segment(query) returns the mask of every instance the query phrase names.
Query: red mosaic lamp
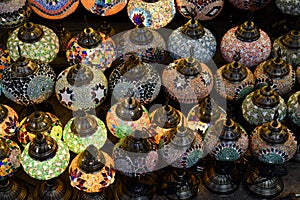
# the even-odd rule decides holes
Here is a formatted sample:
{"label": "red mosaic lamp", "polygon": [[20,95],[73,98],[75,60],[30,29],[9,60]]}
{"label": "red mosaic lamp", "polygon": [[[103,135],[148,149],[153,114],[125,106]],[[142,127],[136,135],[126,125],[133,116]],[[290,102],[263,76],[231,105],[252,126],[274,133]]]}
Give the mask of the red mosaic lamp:
{"label": "red mosaic lamp", "polygon": [[102,16],[110,16],[116,14],[122,10],[127,4],[127,1],[129,0],[100,0],[102,1],[96,0],[81,0],[81,4],[83,5],[85,9],[94,14]]}

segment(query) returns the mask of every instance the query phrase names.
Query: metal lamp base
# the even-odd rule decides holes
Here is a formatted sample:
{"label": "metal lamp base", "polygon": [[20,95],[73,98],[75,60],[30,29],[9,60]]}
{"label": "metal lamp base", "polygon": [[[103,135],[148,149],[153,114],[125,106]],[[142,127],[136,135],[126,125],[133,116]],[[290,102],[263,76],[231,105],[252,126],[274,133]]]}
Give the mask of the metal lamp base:
{"label": "metal lamp base", "polygon": [[108,187],[101,190],[101,192],[95,193],[80,192],[79,197],[78,199],[83,200],[105,200],[114,199],[113,193],[112,192],[110,188]]}
{"label": "metal lamp base", "polygon": [[11,200],[23,200],[27,199],[28,193],[28,189],[17,182],[13,180],[7,181],[9,180],[3,180],[5,181],[0,181],[0,199]]}

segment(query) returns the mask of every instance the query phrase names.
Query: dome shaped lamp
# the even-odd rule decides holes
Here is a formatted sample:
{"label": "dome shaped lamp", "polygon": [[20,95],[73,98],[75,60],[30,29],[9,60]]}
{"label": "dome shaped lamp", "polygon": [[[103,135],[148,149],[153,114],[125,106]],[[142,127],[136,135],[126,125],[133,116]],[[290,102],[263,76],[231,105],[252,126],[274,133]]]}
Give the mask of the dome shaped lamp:
{"label": "dome shaped lamp", "polygon": [[294,155],[296,151],[297,146],[297,142],[291,130],[290,130],[285,126],[281,124],[278,120],[278,112],[275,113],[274,119],[270,122],[265,123],[255,128],[252,133],[252,137],[250,147],[255,157],[261,162],[260,165],[255,164],[252,168],[248,168],[245,174],[245,180],[246,186],[251,193],[261,198],[273,198],[279,195],[283,189],[284,185],[281,176],[286,175],[286,172],[277,171],[275,166],[283,163],[291,159]]}
{"label": "dome shaped lamp", "polygon": [[36,187],[34,191],[33,198],[36,199],[41,199],[42,197],[45,199],[59,199],[66,200],[71,198],[72,193],[68,185],[61,180],[56,178],[65,171],[69,163],[70,157],[69,151],[62,141],[58,140],[57,141],[48,136],[43,135],[42,133],[38,133],[32,142],[28,143],[24,149],[22,153],[21,163],[25,172],[33,178],[46,181]]}
{"label": "dome shaped lamp", "polygon": [[102,1],[96,0],[81,0],[81,2],[85,9],[94,14],[102,16],[110,16],[116,14],[122,10],[126,5],[128,0],[100,0]]}
{"label": "dome shaped lamp", "polygon": [[94,199],[98,200],[109,199],[114,199],[113,194],[109,187],[113,183],[115,179],[115,174],[114,163],[112,159],[109,155],[93,145],[89,145],[84,151],[76,156],[72,161],[69,168],[69,175],[71,186],[81,191],[79,194],[78,198],[84,200],[90,200]]}
{"label": "dome shaped lamp", "polygon": [[2,104],[0,104],[0,138],[9,139],[15,136],[17,132],[17,128],[19,127],[19,118],[17,113],[9,106]]}
{"label": "dome shaped lamp", "polygon": [[252,11],[256,11],[261,9],[267,6],[271,1],[272,0],[262,0],[258,1],[254,0],[229,0],[229,1],[231,4],[239,9],[243,10]]}

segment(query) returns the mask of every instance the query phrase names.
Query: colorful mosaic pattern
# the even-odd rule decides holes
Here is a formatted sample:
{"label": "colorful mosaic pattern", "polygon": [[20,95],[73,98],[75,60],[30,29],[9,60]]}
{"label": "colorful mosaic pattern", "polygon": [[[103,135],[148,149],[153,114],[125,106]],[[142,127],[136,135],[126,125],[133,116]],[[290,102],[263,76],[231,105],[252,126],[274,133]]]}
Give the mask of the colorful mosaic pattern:
{"label": "colorful mosaic pattern", "polygon": [[1,1],[0,4],[0,27],[3,28],[13,28],[17,27],[21,25],[27,20],[28,20],[31,14],[31,10],[26,0],[10,0],[8,1]]}
{"label": "colorful mosaic pattern", "polygon": [[77,8],[79,4],[79,0],[28,0],[30,6],[33,11],[40,16],[47,19],[55,20],[64,18],[73,13]]}
{"label": "colorful mosaic pattern", "polygon": [[132,96],[139,101],[143,105],[151,103],[158,95],[160,91],[161,85],[161,79],[159,74],[155,68],[151,65],[146,63],[142,63],[142,65],[136,66],[135,70],[145,73],[138,79],[131,77],[128,72],[122,75],[122,65],[120,65],[114,69],[109,78],[109,87],[112,94],[114,98],[118,101],[122,100],[127,99]]}
{"label": "colorful mosaic pattern", "polygon": [[138,120],[134,121],[125,121],[119,118],[116,113],[116,109],[119,103],[118,103],[114,105],[108,110],[106,117],[106,123],[109,130],[112,134],[118,138],[123,138],[131,134],[135,130],[141,130],[150,126],[150,119],[149,114],[145,107],[143,105],[142,107],[143,111],[142,115]]}
{"label": "colorful mosaic pattern", "polygon": [[53,93],[56,76],[54,71],[49,64],[37,60],[32,61],[38,65],[37,71],[32,74],[25,77],[15,77],[12,71],[12,68],[8,68],[4,73],[2,79],[2,90],[5,96],[16,103],[26,106],[33,104],[31,103],[37,104],[42,102],[48,99]]}
{"label": "colorful mosaic pattern", "polygon": [[224,0],[208,0],[204,1],[194,0],[176,0],[176,4],[180,13],[185,17],[190,18],[189,13],[191,10],[192,9],[196,8],[196,12],[197,14],[195,18],[195,19],[204,20],[210,20],[214,18],[219,15],[223,8],[224,4]]}
{"label": "colorful mosaic pattern", "polygon": [[[47,136],[49,136],[56,140],[62,140],[63,126],[61,122],[58,118],[58,117],[51,113],[47,112],[45,114],[49,116],[51,120],[51,127],[45,131],[41,132],[42,133]],[[25,146],[35,138],[37,133],[31,132],[27,130],[29,119],[28,117],[25,117],[20,123],[18,134],[18,141],[24,146]]]}
{"label": "colorful mosaic pattern", "polygon": [[229,0],[230,3],[236,7],[243,10],[255,11],[263,8],[267,6],[271,1],[272,0]]}
{"label": "colorful mosaic pattern", "polygon": [[250,124],[255,125],[260,125],[264,123],[272,121],[273,118],[274,120],[274,115],[278,110],[279,116],[278,118],[280,121],[283,120],[286,115],[287,109],[287,107],[285,103],[283,98],[279,96],[279,102],[275,107],[268,109],[260,107],[259,107],[253,103],[252,98],[254,92],[252,92],[248,95],[247,95],[242,104],[242,110],[243,116]]}
{"label": "colorful mosaic pattern", "polygon": [[35,59],[39,60],[43,62],[48,62],[48,63],[52,61],[56,58],[57,54],[59,51],[59,40],[57,36],[54,32],[54,31],[47,27],[39,24],[38,25],[43,29],[44,33],[42,37],[41,37],[39,41],[32,43],[22,42],[24,41],[19,40],[18,35],[19,28],[15,29],[9,36],[7,43],[7,46],[9,50],[10,55],[13,60],[15,60],[19,57],[18,46],[22,47],[21,48],[21,55],[27,58]]}
{"label": "colorful mosaic pattern", "polygon": [[58,146],[55,156],[50,159],[43,161],[39,161],[34,159],[30,157],[28,152],[30,144],[29,142],[25,147],[23,152],[22,153],[21,163],[25,172],[30,176],[33,178],[40,180],[49,180],[58,176],[63,173],[68,166],[70,159],[69,149],[65,146],[63,142],[59,140],[56,141]]}
{"label": "colorful mosaic pattern", "polygon": [[81,46],[78,43],[79,34],[75,36],[68,42],[66,53],[67,61],[71,64],[76,64],[75,62],[76,58],[80,58],[81,59],[81,63],[101,69],[103,71],[111,66],[112,63],[115,58],[116,54],[115,45],[114,41],[110,38],[103,35],[102,36],[102,40],[96,47],[88,49]]}
{"label": "colorful mosaic pattern", "polygon": [[300,91],[298,91],[290,96],[287,103],[288,115],[289,119],[298,126],[300,126],[300,108],[299,99]]}
{"label": "colorful mosaic pattern", "polygon": [[58,77],[56,82],[55,89],[56,96],[60,103],[70,110],[88,110],[92,108],[95,108],[101,104],[104,100],[107,94],[108,85],[107,80],[104,74],[98,69],[93,67],[84,66],[88,68],[92,71],[94,77],[89,84],[83,85],[78,86],[70,84],[67,79],[67,75],[73,65],[60,73]]}
{"label": "colorful mosaic pattern", "polygon": [[6,105],[1,105],[4,106],[6,108],[8,113],[6,118],[0,123],[0,137],[3,138],[8,139],[16,135],[16,130],[19,126],[18,115],[12,108]]}
{"label": "colorful mosaic pattern", "polygon": [[17,144],[17,143],[14,142],[8,139],[4,141],[8,144],[9,152],[8,157],[5,158],[0,161],[0,180],[3,180],[13,175],[13,173],[17,171],[17,170],[20,166],[21,150]]}
{"label": "colorful mosaic pattern", "polygon": [[215,81],[216,89],[217,93],[221,95],[223,97],[229,100],[239,100],[243,99],[252,91],[254,87],[255,81],[253,74],[248,68],[246,68],[247,72],[247,76],[242,81],[236,82],[232,82],[222,76],[223,71],[226,65],[223,65],[222,67],[218,69],[215,75]]}
{"label": "colorful mosaic pattern", "polygon": [[281,144],[269,144],[264,141],[261,137],[260,134],[260,130],[263,126],[258,126],[253,130],[252,135],[250,146],[251,149],[254,154],[260,161],[271,164],[281,164],[289,160],[293,157],[296,152],[297,146],[297,142],[294,135],[291,130],[287,128],[288,136],[288,137],[287,141]]}
{"label": "colorful mosaic pattern", "polygon": [[259,39],[252,42],[244,42],[238,39],[235,35],[235,33],[238,27],[235,27],[226,32],[221,41],[220,47],[221,53],[224,59],[229,63],[234,61],[234,57],[236,53],[236,52],[240,52],[241,59],[238,61],[243,65],[244,65],[248,67],[253,67],[259,64],[267,59],[271,53],[271,47],[272,49],[271,41],[269,37],[266,32],[260,30],[260,37]]}
{"label": "colorful mosaic pattern", "polygon": [[174,0],[160,0],[154,3],[148,3],[142,0],[129,0],[127,7],[127,12],[129,17],[132,22],[133,23],[138,26],[142,24],[146,27],[157,29],[161,28],[165,26],[172,21],[172,20],[176,13],[175,4]]}
{"label": "colorful mosaic pattern", "polygon": [[1,81],[4,70],[6,70],[11,63],[12,62],[10,57],[9,55],[9,51],[5,48],[1,46],[0,47],[0,79]]}
{"label": "colorful mosaic pattern", "polygon": [[102,188],[107,187],[113,183],[115,179],[115,174],[114,163],[112,159],[107,153],[103,152],[102,152],[104,156],[105,160],[104,167],[100,170],[96,172],[91,173],[87,173],[82,170],[78,167],[78,161],[80,154],[75,157],[72,161],[69,168],[69,175],[71,186],[76,188],[79,190],[89,193],[93,193],[100,192]]}
{"label": "colorful mosaic pattern", "polygon": [[113,15],[119,12],[126,6],[127,2],[127,0],[81,0],[82,5],[89,11],[94,14],[96,14],[102,16],[108,16]]}
{"label": "colorful mosaic pattern", "polygon": [[70,119],[65,126],[63,132],[63,139],[65,143],[69,148],[74,153],[78,154],[84,151],[88,146],[93,144],[94,145],[99,149],[104,145],[107,138],[107,131],[105,125],[100,119],[95,116],[92,117],[97,121],[98,126],[96,131],[92,135],[85,137],[81,137],[78,135],[73,133],[71,129],[72,122],[74,121],[74,118]]}
{"label": "colorful mosaic pattern", "polygon": [[185,58],[190,56],[190,51],[191,47],[194,47],[194,57],[201,62],[202,62],[206,63],[210,61],[214,55],[216,51],[217,43],[215,38],[211,31],[205,28],[204,29],[205,33],[204,34],[201,38],[197,39],[193,39],[188,37],[181,33],[182,26],[171,32],[173,33],[169,36],[168,43],[168,49],[171,54],[171,56],[175,59]]}
{"label": "colorful mosaic pattern", "polygon": [[254,72],[254,74],[256,81],[256,87],[261,87],[267,85],[267,81],[271,78],[273,82],[272,87],[279,95],[283,95],[288,93],[292,90],[294,85],[295,85],[296,77],[295,71],[294,71],[292,66],[290,64],[289,67],[289,72],[286,76],[278,78],[273,78],[265,72],[264,65],[269,61],[264,61],[266,62],[263,62],[257,66]]}
{"label": "colorful mosaic pattern", "polygon": [[296,72],[296,76],[297,78],[298,84],[300,84],[300,64],[297,68]]}
{"label": "colorful mosaic pattern", "polygon": [[212,73],[208,67],[208,66],[201,62],[202,71],[195,76],[190,78],[185,76],[179,72],[176,68],[177,64],[181,59],[179,59],[168,65],[164,70],[162,76],[162,84],[167,94],[173,99],[181,103],[188,103],[186,104],[198,103],[202,99],[209,95],[213,87],[213,77]]}
{"label": "colorful mosaic pattern", "polygon": [[300,0],[275,0],[275,3],[277,7],[278,7],[280,11],[286,14],[293,15],[299,15],[300,13]]}

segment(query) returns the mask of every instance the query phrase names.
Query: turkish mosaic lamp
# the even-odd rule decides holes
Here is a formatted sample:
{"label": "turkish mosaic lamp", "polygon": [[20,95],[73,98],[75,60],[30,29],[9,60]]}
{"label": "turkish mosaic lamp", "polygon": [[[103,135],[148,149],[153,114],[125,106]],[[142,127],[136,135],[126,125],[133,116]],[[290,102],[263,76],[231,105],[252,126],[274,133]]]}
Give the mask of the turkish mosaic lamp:
{"label": "turkish mosaic lamp", "polygon": [[132,54],[128,56],[125,61],[115,68],[110,75],[109,80],[109,87],[113,97],[118,101],[126,99],[130,97],[134,97],[137,100],[143,105],[151,103],[158,95],[160,91],[161,85],[161,80],[160,76],[158,72],[153,65],[143,62],[140,59],[137,55]]}
{"label": "turkish mosaic lamp", "polygon": [[221,40],[220,47],[221,53],[224,59],[229,63],[234,61],[234,57],[237,51],[241,51],[240,56],[241,56],[240,63],[250,68],[254,67],[267,59],[271,53],[272,46],[271,41],[269,37],[266,32],[265,32],[255,25],[253,21],[247,21],[242,24],[234,27],[227,31],[224,35]]}
{"label": "turkish mosaic lamp", "polygon": [[288,1],[282,0],[275,0],[275,3],[278,9],[283,13],[296,16],[300,14],[300,0],[292,0]]}
{"label": "turkish mosaic lamp", "polygon": [[300,31],[294,30],[293,30],[281,36],[276,39],[275,40],[273,44],[272,54],[274,58],[275,57],[277,56],[278,49],[282,50],[281,51],[281,58],[287,62],[288,63],[292,65],[295,70],[297,66],[300,65]]}
{"label": "turkish mosaic lamp", "polygon": [[[5,48],[0,45],[0,82],[1,82],[4,71],[6,70],[11,63],[12,61],[9,55],[9,53],[8,49]],[[1,84],[0,86],[0,96],[1,94],[2,90],[1,88]]]}
{"label": "turkish mosaic lamp", "polygon": [[14,109],[7,105],[1,104],[0,105],[0,138],[9,139],[15,136],[17,131],[17,129],[19,126],[19,119],[18,115]]}
{"label": "turkish mosaic lamp", "polygon": [[63,126],[59,118],[53,114],[48,112],[39,111],[35,111],[29,115],[24,118],[20,123],[18,132],[17,137],[18,135],[18,140],[24,147],[36,137],[38,133],[42,133],[43,134],[51,137],[56,140],[61,140],[62,138]]}
{"label": "turkish mosaic lamp", "polygon": [[229,1],[231,4],[239,9],[243,10],[252,11],[256,11],[266,7],[271,1],[272,0],[262,0],[258,1],[254,0],[229,0]]}
{"label": "turkish mosaic lamp", "polygon": [[238,52],[236,56],[235,61],[224,65],[218,69],[216,73],[214,78],[215,80],[216,89],[217,93],[228,100],[239,100],[243,99],[254,89],[255,79],[253,74],[249,68],[243,65],[239,62],[240,57],[240,53]]}
{"label": "turkish mosaic lamp", "polygon": [[296,78],[299,85],[300,83],[300,65],[299,65],[296,70]]}
{"label": "turkish mosaic lamp", "polygon": [[279,117],[277,119],[282,120],[286,117],[287,107],[285,103],[283,98],[275,91],[272,88],[272,81],[269,81],[267,85],[262,87],[251,93],[247,95],[242,104],[242,113],[247,122],[253,125],[260,125],[264,123],[269,122],[273,119],[275,112],[278,112]]}
{"label": "turkish mosaic lamp", "polygon": [[0,27],[3,28],[15,28],[22,25],[24,22],[28,20],[32,12],[28,4],[27,0],[4,0],[0,2]]}
{"label": "turkish mosaic lamp", "polygon": [[74,12],[77,8],[79,4],[79,0],[28,0],[28,2],[32,10],[38,15],[44,18],[52,20],[57,20],[62,19],[68,16]]}
{"label": "turkish mosaic lamp", "polygon": [[39,24],[35,24],[31,22],[27,22],[22,25],[24,26],[19,27],[12,32],[8,37],[7,46],[9,50],[9,53],[12,59],[15,60],[20,57],[18,50],[19,45],[22,49],[22,56],[27,58],[39,60],[43,62],[49,63],[55,59],[59,50],[59,40],[57,36],[54,31],[47,27],[43,25]]}
{"label": "turkish mosaic lamp", "polygon": [[149,114],[146,108],[138,102],[135,98],[131,97],[129,98],[121,101],[113,105],[108,111],[106,117],[106,124],[109,130],[115,137],[119,138],[123,138],[133,133],[134,130],[141,130],[144,128],[148,128],[150,124],[150,119]]}
{"label": "turkish mosaic lamp", "polygon": [[115,177],[115,169],[113,159],[106,153],[102,151],[97,147],[93,145],[89,145],[86,149],[75,157],[71,162],[68,172],[71,186],[83,192],[79,193],[79,199],[113,199],[113,193],[109,190],[105,189],[114,183]]}
{"label": "turkish mosaic lamp", "polygon": [[171,63],[163,70],[162,77],[162,84],[166,93],[172,99],[181,103],[190,104],[197,103],[209,95],[213,87],[213,76],[211,71],[206,64],[199,61],[194,57],[193,48],[191,48],[190,55],[189,57],[183,58],[178,59]]}
{"label": "turkish mosaic lamp", "polygon": [[300,126],[300,91],[298,91],[290,96],[287,103],[287,108],[288,116],[291,121],[298,126]]}
{"label": "turkish mosaic lamp", "polygon": [[138,26],[142,24],[146,27],[157,29],[164,27],[171,22],[176,13],[175,4],[174,0],[129,0],[128,2],[127,9],[127,13],[129,17],[132,22],[133,23]]}
{"label": "turkish mosaic lamp", "polygon": [[190,48],[193,47],[194,49],[194,58],[201,62],[206,63],[210,61],[214,55],[216,51],[217,44],[215,36],[213,35],[211,31],[201,25],[199,21],[195,19],[196,13],[194,12],[190,12],[191,19],[187,23],[180,27],[174,30],[169,37],[167,42],[168,50],[171,56],[175,59],[185,58],[189,56]]}
{"label": "turkish mosaic lamp", "polygon": [[65,143],[72,152],[78,154],[82,152],[90,145],[95,145],[99,149],[105,144],[107,137],[107,131],[105,125],[97,116],[89,114],[86,112],[80,111],[75,113],[73,118],[68,121],[64,128],[63,133],[63,139]]}
{"label": "turkish mosaic lamp", "polygon": [[275,90],[279,95],[283,95],[288,93],[292,90],[296,80],[296,75],[292,65],[288,64],[286,61],[281,58],[280,48],[278,48],[277,57],[273,58],[270,59],[263,62],[257,66],[254,72],[254,76],[256,80],[256,87],[262,87],[260,86],[266,85],[268,80],[271,79],[273,83],[272,86],[273,90]]}
{"label": "turkish mosaic lamp", "polygon": [[111,66],[112,63],[115,58],[116,53],[115,44],[113,40],[109,37],[105,36],[104,34],[97,31],[90,27],[86,27],[83,31],[71,38],[67,45],[66,51],[66,55],[67,61],[71,64],[76,64],[76,59],[80,58],[82,64],[90,65],[99,69],[103,71]]}
{"label": "turkish mosaic lamp", "polygon": [[110,16],[116,14],[122,10],[126,5],[128,0],[81,0],[81,4],[83,5],[85,9],[94,14],[102,16]]}
{"label": "turkish mosaic lamp", "polygon": [[189,18],[189,13],[192,9],[196,9],[197,16],[196,14],[195,19],[204,20],[211,20],[218,16],[221,12],[223,8],[224,4],[224,0],[210,0],[206,1],[190,0],[176,0],[176,4],[180,14],[187,18]]}
{"label": "turkish mosaic lamp", "polygon": [[62,105],[69,109],[74,111],[79,110],[89,110],[97,107],[104,101],[107,95],[108,85],[107,79],[104,74],[98,69],[94,67],[90,67],[89,65],[83,64],[78,59],[76,64],[69,67],[64,70],[58,75],[57,80],[55,86],[55,93],[58,100]]}

